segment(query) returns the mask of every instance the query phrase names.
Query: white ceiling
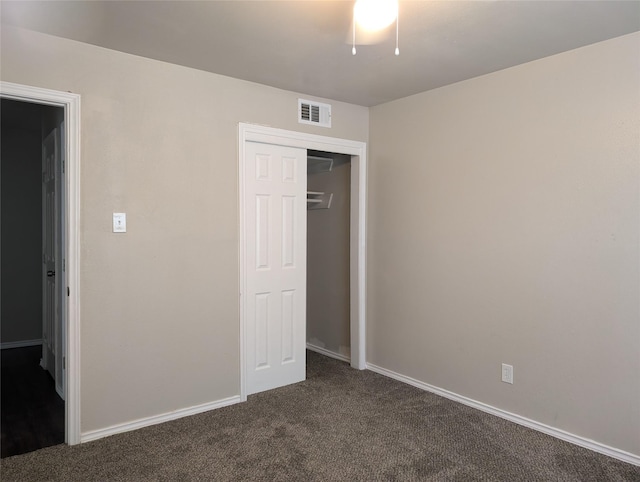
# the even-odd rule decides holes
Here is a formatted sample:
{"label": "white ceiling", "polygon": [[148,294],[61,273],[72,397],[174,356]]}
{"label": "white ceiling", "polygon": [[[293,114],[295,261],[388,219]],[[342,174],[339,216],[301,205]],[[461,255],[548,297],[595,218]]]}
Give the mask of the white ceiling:
{"label": "white ceiling", "polygon": [[356,57],[351,55],[350,35],[353,1],[74,1],[16,2],[3,0],[1,6],[2,22],[96,45],[302,93],[367,106],[375,105],[600,41],[640,30],[640,1],[400,1],[400,56],[394,56],[395,32],[392,26],[380,44],[359,46]]}

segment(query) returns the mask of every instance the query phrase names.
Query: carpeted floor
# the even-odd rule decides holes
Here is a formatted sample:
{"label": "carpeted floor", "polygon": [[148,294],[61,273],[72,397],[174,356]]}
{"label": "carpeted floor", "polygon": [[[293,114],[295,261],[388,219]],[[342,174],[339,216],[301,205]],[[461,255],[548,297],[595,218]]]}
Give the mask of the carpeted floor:
{"label": "carpeted floor", "polygon": [[355,481],[429,480],[440,481],[640,481],[640,468],[603,456],[368,371],[354,371],[344,363],[309,352],[307,381],[249,397],[248,402],[72,447],[61,445],[5,459],[0,462],[0,477],[4,482],[53,480],[84,481],[214,480],[219,481]]}

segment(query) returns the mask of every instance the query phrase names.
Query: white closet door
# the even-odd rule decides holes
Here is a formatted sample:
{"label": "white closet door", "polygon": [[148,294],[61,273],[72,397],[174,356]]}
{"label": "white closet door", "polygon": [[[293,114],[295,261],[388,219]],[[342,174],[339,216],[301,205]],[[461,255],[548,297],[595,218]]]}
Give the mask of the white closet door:
{"label": "white closet door", "polygon": [[245,216],[246,250],[245,275],[246,285],[243,297],[246,320],[246,382],[247,394],[256,393],[305,380],[306,318],[306,149],[248,142],[245,151]]}

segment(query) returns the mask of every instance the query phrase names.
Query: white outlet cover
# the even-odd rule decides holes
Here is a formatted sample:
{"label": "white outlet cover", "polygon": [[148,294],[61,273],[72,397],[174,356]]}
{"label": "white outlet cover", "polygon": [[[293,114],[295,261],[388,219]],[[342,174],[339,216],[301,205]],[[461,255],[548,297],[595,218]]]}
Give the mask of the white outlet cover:
{"label": "white outlet cover", "polygon": [[113,233],[126,233],[126,213],[113,213]]}
{"label": "white outlet cover", "polygon": [[506,364],[502,364],[502,382],[513,384],[513,366],[511,365]]}

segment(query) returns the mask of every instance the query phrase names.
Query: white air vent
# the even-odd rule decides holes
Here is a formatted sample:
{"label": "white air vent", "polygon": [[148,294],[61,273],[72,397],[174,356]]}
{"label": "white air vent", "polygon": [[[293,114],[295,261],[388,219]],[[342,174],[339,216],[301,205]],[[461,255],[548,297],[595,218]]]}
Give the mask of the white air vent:
{"label": "white air vent", "polygon": [[299,123],[316,125],[324,127],[331,127],[331,105],[300,99],[298,99],[298,117]]}

